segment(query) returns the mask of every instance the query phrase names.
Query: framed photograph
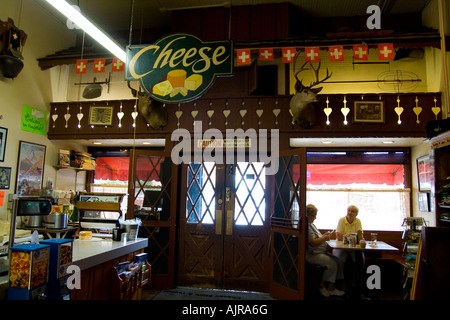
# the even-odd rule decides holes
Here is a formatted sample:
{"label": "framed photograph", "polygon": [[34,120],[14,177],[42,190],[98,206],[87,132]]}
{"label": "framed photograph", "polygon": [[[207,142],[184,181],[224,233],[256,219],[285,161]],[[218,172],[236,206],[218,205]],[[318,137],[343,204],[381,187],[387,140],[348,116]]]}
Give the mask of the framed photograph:
{"label": "framed photograph", "polygon": [[4,160],[5,153],[6,147],[7,135],[8,129],[6,128],[0,127],[0,162],[3,162]]}
{"label": "framed photograph", "polygon": [[367,123],[385,123],[385,118],[384,101],[354,101],[354,122]]}
{"label": "framed photograph", "polygon": [[90,107],[89,116],[89,125],[97,125],[108,126],[112,125],[114,107],[112,106],[92,106]]}
{"label": "framed photograph", "polygon": [[20,141],[19,144],[19,152],[17,168],[16,191],[17,194],[26,195],[39,195],[41,191],[43,179],[46,150],[46,146],[28,142]]}
{"label": "framed photograph", "polygon": [[418,197],[419,211],[424,212],[430,212],[430,203],[429,194],[428,192],[424,193],[425,192],[419,192],[418,195]]}
{"label": "framed photograph", "polygon": [[0,167],[0,189],[9,189],[10,187],[11,168],[9,167]]}
{"label": "framed photograph", "polygon": [[425,155],[427,156],[423,156],[416,159],[418,178],[418,184],[419,190],[420,192],[424,192],[431,191],[432,169],[431,171],[430,155]]}

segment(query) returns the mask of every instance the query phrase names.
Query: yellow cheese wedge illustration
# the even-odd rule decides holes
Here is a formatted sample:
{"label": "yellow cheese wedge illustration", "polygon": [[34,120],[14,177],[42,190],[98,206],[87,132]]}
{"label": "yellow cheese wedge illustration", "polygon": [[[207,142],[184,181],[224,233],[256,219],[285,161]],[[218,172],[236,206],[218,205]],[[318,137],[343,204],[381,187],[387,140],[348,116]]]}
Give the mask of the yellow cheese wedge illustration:
{"label": "yellow cheese wedge illustration", "polygon": [[153,88],[152,93],[157,95],[164,96],[165,96],[171,93],[173,89],[173,87],[168,79],[164,81],[159,83],[153,86]]}
{"label": "yellow cheese wedge illustration", "polygon": [[187,74],[185,70],[179,69],[174,69],[176,70],[169,71],[167,75],[167,80],[170,81],[171,84],[173,88],[178,87],[182,87],[184,86],[184,82]]}
{"label": "yellow cheese wedge illustration", "polygon": [[202,84],[203,78],[202,80],[202,75],[198,74],[193,74],[187,78],[184,82],[184,87],[189,90],[195,90]]}
{"label": "yellow cheese wedge illustration", "polygon": [[188,90],[186,88],[182,87],[177,87],[175,88],[174,88],[170,94],[170,96],[171,98],[178,94],[179,93],[184,96],[186,96],[188,92]]}

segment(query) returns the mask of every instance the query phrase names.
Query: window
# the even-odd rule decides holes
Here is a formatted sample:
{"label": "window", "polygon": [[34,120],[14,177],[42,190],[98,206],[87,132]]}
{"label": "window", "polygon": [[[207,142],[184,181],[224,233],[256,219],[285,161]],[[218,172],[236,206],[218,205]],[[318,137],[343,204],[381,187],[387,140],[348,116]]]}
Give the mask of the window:
{"label": "window", "polygon": [[308,154],[307,177],[307,203],[312,203],[320,210],[314,225],[321,229],[335,229],[339,218],[345,216],[349,205],[356,205],[359,209],[358,217],[361,221],[364,230],[402,231],[401,226],[404,218],[410,215],[410,190],[405,183],[405,177],[407,169],[406,162],[406,152],[386,152],[340,152],[314,153]]}

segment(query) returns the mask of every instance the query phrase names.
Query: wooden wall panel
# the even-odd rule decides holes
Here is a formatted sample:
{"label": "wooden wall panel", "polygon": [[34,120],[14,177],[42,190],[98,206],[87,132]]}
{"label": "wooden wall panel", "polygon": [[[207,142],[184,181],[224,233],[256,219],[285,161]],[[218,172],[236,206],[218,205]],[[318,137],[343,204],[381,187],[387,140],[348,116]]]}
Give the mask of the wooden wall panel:
{"label": "wooden wall panel", "polygon": [[[292,117],[289,111],[289,102],[292,96],[229,96],[225,94],[221,97],[201,98],[191,102],[180,104],[166,104],[169,113],[168,124],[164,129],[156,130],[148,127],[143,117],[139,115],[136,120],[136,138],[152,138],[165,137],[172,134],[175,129],[182,128],[192,132],[194,120],[201,120],[203,132],[209,128],[215,128],[223,132],[227,129],[279,129],[281,134],[293,137],[309,137],[313,138],[334,137],[426,137],[425,127],[427,122],[436,118],[431,109],[434,105],[434,96],[437,100],[437,105],[441,105],[441,97],[439,93],[400,94],[401,106],[405,109],[401,115],[402,124],[397,123],[398,117],[394,110],[397,105],[397,95],[393,94],[371,95],[363,95],[365,101],[382,99],[385,104],[385,123],[380,124],[368,123],[354,123],[353,118],[353,107],[354,101],[361,100],[362,95],[355,94],[345,95],[347,106],[351,110],[347,117],[348,125],[343,125],[344,117],[340,110],[344,105],[344,95],[328,95],[329,107],[333,110],[329,117],[331,124],[326,125],[326,116],[323,111],[326,106],[327,96],[319,96],[319,100],[316,104],[316,112],[317,124],[309,129],[300,128],[297,124],[292,124]],[[53,103],[51,109],[51,116],[56,112],[58,118],[53,129],[53,120],[50,120],[48,135],[49,139],[132,139],[134,134],[132,115],[135,100],[108,101],[108,105],[115,107],[112,126],[89,126],[88,118],[90,103],[86,102],[81,103],[85,117],[83,117],[81,129],[77,127],[78,121],[76,115],[79,111],[80,103]],[[125,115],[122,119],[122,127],[118,128],[118,119],[116,115],[122,102]],[[416,96],[423,110],[419,116],[419,124],[414,109]],[[64,115],[67,111],[68,104],[71,116],[68,123],[68,128],[65,128]],[[231,111],[230,115],[226,119],[223,112],[226,108]],[[175,113],[182,110],[182,115],[178,121]],[[207,110],[214,110],[213,116],[209,119]],[[262,110],[262,116],[258,119],[257,112],[258,108]],[[274,113],[274,109],[281,109],[277,118]],[[195,119],[191,116],[194,109],[198,112]],[[246,112],[243,118],[241,112],[244,108]],[[440,113],[438,119],[442,118]]]}

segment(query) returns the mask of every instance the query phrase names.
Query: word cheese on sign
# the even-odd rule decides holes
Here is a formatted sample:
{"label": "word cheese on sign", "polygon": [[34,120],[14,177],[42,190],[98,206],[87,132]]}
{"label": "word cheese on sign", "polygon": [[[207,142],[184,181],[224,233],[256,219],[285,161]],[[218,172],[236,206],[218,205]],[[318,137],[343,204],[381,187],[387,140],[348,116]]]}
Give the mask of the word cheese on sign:
{"label": "word cheese on sign", "polygon": [[231,75],[233,71],[233,46],[231,41],[216,41],[204,42],[193,35],[182,33],[169,35],[150,45],[133,45],[127,47],[127,60],[125,70],[125,80],[138,80],[144,91],[154,99],[166,103],[177,103],[195,100],[204,94],[211,86],[217,76]]}

